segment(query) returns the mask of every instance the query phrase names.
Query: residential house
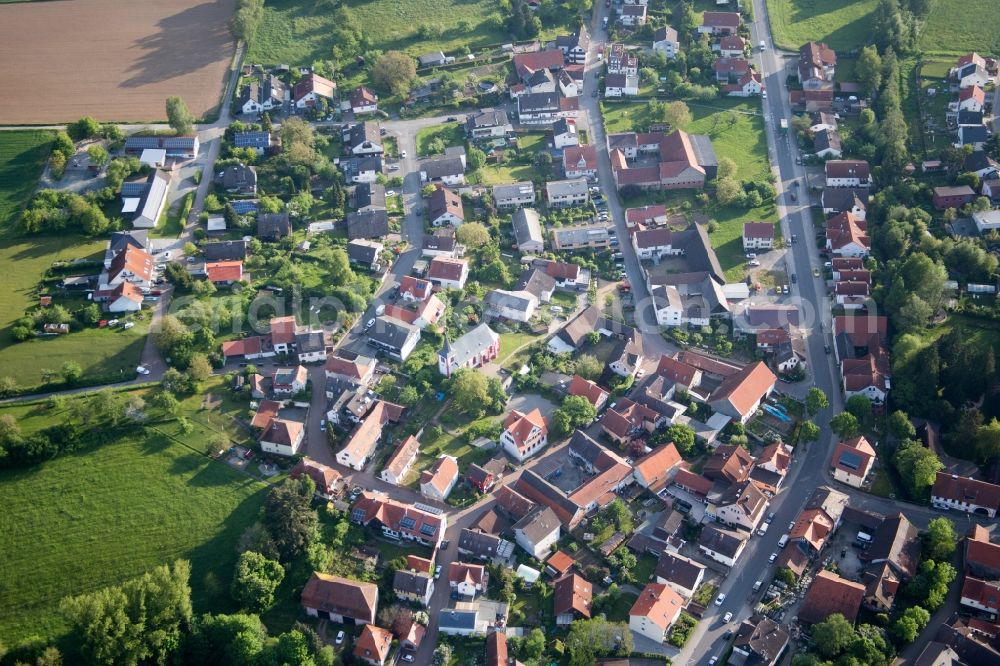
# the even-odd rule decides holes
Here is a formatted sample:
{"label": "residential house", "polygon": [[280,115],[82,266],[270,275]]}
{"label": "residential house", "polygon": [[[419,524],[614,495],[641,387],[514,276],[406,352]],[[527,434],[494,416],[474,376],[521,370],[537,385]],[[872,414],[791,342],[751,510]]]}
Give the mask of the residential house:
{"label": "residential house", "polygon": [[442,375],[449,377],[457,370],[463,368],[475,368],[484,366],[493,360],[498,356],[500,348],[500,336],[485,324],[480,324],[451,343],[446,334],[444,347],[439,353],[438,363],[439,371]]}
{"label": "residential house", "polygon": [[480,560],[491,561],[498,557],[504,559],[512,555],[513,545],[498,536],[475,530],[463,528],[460,533],[457,549],[460,554],[470,556]]}
{"label": "residential house", "polygon": [[982,112],[985,104],[985,94],[983,88],[977,85],[973,85],[960,89],[958,99],[958,110],[963,111]]}
{"label": "residential house", "polygon": [[353,625],[370,624],[375,623],[378,604],[378,586],[372,583],[360,582],[337,576],[314,571],[301,593],[301,603],[308,616],[326,619],[339,624]]}
{"label": "residential house", "polygon": [[742,553],[750,537],[747,532],[728,530],[710,524],[704,527],[698,539],[698,547],[701,552],[710,558],[728,567],[732,568]]}
{"label": "residential house", "polygon": [[264,241],[277,241],[291,234],[291,223],[287,212],[279,213],[258,213],[257,218],[257,238]]}
{"label": "residential house", "polygon": [[995,518],[1000,507],[1000,486],[988,482],[937,471],[936,478],[931,490],[931,503],[934,508],[948,510],[952,509],[972,514]]}
{"label": "residential house", "polygon": [[609,45],[606,52],[607,59],[606,66],[608,74],[624,74],[634,76],[638,75],[638,57],[634,51],[627,50],[624,43],[616,42]]}
{"label": "residential house", "polygon": [[825,187],[839,187],[866,188],[872,185],[869,163],[867,161],[859,160],[829,160],[824,164],[825,174]]}
{"label": "residential house", "polygon": [[834,255],[841,257],[856,257],[863,258],[868,256],[871,246],[871,241],[866,220],[857,218],[850,212],[845,211],[828,219],[826,223],[826,248]]}
{"label": "residential house", "polygon": [[557,288],[566,290],[575,291],[585,290],[590,285],[590,270],[582,269],[578,264],[542,259],[535,259],[533,265],[541,269],[548,275],[554,279]]}
{"label": "residential house", "polygon": [[963,89],[971,87],[978,87],[983,88],[992,80],[987,71],[983,66],[978,63],[972,62],[952,70],[952,77],[957,80],[959,88]]}
{"label": "residential house", "polygon": [[751,68],[750,63],[742,57],[732,58],[723,57],[717,59],[713,65],[716,81],[726,83],[738,80],[749,72]]}
{"label": "residential house", "polygon": [[379,260],[381,255],[386,247],[380,242],[373,241],[366,239],[357,239],[349,241],[347,248],[348,257],[350,262],[361,266],[371,271],[377,271],[380,265]]}
{"label": "residential house", "polygon": [[685,491],[694,495],[703,500],[707,499],[708,493],[714,488],[714,483],[709,479],[699,474],[694,473],[680,466],[674,476],[673,485]]}
{"label": "residential house", "polygon": [[384,494],[366,490],[352,507],[350,514],[351,522],[370,527],[380,527],[384,536],[396,540],[414,541],[435,548],[439,547],[447,528],[447,515],[424,505],[408,505],[393,499]]}
{"label": "residential house", "polygon": [[669,586],[659,583],[647,583],[629,611],[629,627],[632,631],[658,643],[662,644],[669,636],[670,628],[678,618],[684,606],[684,599]]}
{"label": "residential house", "polygon": [[963,583],[960,595],[960,604],[990,618],[995,623],[1000,613],[1000,582],[982,580],[967,574]]}
{"label": "residential house", "polygon": [[555,149],[559,150],[579,145],[579,136],[575,119],[562,118],[555,122],[552,127],[553,139],[553,145]]}
{"label": "residential house", "polygon": [[689,599],[693,596],[703,581],[706,567],[699,563],[682,555],[665,550],[659,557],[654,573],[655,581],[660,584],[666,585],[683,597]]}
{"label": "residential house", "polygon": [[824,158],[841,158],[843,154],[840,133],[834,130],[824,130],[813,134],[813,141],[814,153],[817,157]]}
{"label": "residential house", "polygon": [[292,456],[297,454],[304,438],[305,428],[303,423],[296,421],[274,418],[265,432],[261,434],[259,441],[262,452],[286,456]]}
{"label": "residential house", "polygon": [[551,207],[576,207],[585,205],[589,200],[589,189],[586,178],[576,178],[567,180],[549,181],[545,185],[547,203]]}
{"label": "residential house", "polygon": [[501,458],[495,458],[490,461],[482,465],[475,463],[471,463],[468,467],[466,473],[466,480],[483,494],[488,493],[498,481],[502,479],[506,468],[506,461]]}
{"label": "residential house", "polygon": [[430,469],[424,471],[420,478],[420,493],[426,497],[442,502],[446,500],[458,480],[458,463],[454,456],[442,455],[435,462]]}
{"label": "residential house", "polygon": [[635,377],[645,359],[642,335],[636,329],[626,328],[620,335],[607,361],[608,368],[616,374],[622,377]]}
{"label": "residential house", "polygon": [[349,126],[345,129],[343,137],[346,153],[353,156],[380,155],[384,153],[384,146],[382,141],[380,127],[376,121],[363,121]]}
{"label": "residential house", "polygon": [[291,98],[295,106],[300,109],[311,108],[317,105],[319,100],[323,99],[329,102],[333,100],[337,83],[313,73],[305,75],[293,88]]}
{"label": "residential house", "polygon": [[439,182],[428,199],[428,219],[434,227],[446,225],[457,226],[464,222],[464,210],[461,197],[456,193],[448,189]]}
{"label": "residential house", "polygon": [[640,81],[638,75],[614,74],[607,74],[605,80],[605,97],[611,97],[634,96],[639,94],[639,85]]}
{"label": "residential house", "polygon": [[363,470],[371,458],[382,436],[385,423],[398,421],[402,408],[396,405],[380,400],[376,400],[367,416],[354,430],[349,436],[345,445],[336,455],[336,461],[343,466],[359,471]]}
{"label": "residential house", "polygon": [[790,642],[790,635],[785,626],[774,621],[762,614],[755,614],[743,621],[738,629],[732,647],[733,651],[730,662],[758,666],[776,666]]}
{"label": "residential house", "polygon": [[574,559],[567,552],[562,550],[558,550],[549,557],[545,562],[545,572],[557,580],[568,574],[576,563]]}
{"label": "residential house", "polygon": [[452,259],[444,257],[433,257],[425,277],[441,289],[463,289],[470,273],[468,263],[465,259]]}
{"label": "residential house", "polygon": [[575,573],[571,573],[554,581],[553,585],[554,591],[553,595],[554,611],[556,618],[556,627],[569,626],[575,619],[589,619],[591,615],[592,591],[592,584]]}
{"label": "residential house", "polygon": [[319,330],[305,330],[297,333],[295,339],[295,345],[297,356],[299,363],[312,363],[326,360],[328,352],[332,352],[332,341],[329,333],[321,329]]}
{"label": "residential house", "polygon": [[[112,233],[111,238],[105,251],[104,260],[104,268],[109,269],[114,258],[126,248],[130,246],[138,250],[142,250],[148,254],[150,250],[150,241],[147,230],[130,230],[128,231],[120,231]],[[235,259],[244,257],[217,257],[217,259],[226,259],[231,258]]]}
{"label": "residential house", "polygon": [[369,184],[375,183],[379,175],[383,170],[383,163],[381,154],[369,154],[356,157],[342,158],[339,164],[340,168],[344,175],[346,181],[350,183]]}
{"label": "residential house", "polygon": [[253,148],[257,154],[265,154],[272,144],[271,133],[268,131],[246,131],[244,132],[235,132],[233,138],[233,143],[236,148]]}
{"label": "residential house", "polygon": [[809,42],[800,48],[797,72],[799,82],[805,90],[815,90],[832,87],[834,80],[837,57],[836,52],[824,43]]}
{"label": "residential house", "polygon": [[726,525],[744,528],[752,532],[756,530],[766,513],[768,502],[767,497],[757,484],[750,479],[733,485],[717,496],[709,497],[708,513],[715,516],[718,521]]}
{"label": "residential house", "polygon": [[627,398],[622,398],[616,402],[614,407],[608,409],[601,420],[601,427],[604,433],[615,442],[621,444],[626,444],[635,436],[652,433],[658,426],[663,424],[663,417],[657,412],[641,403],[633,401]]}
{"label": "residential house", "polygon": [[583,397],[599,412],[603,409],[607,402],[610,394],[593,381],[582,377],[578,375],[574,375],[567,388],[567,394],[571,396],[578,396]]}
{"label": "residential house", "polygon": [[584,178],[592,180],[596,179],[598,166],[596,146],[591,145],[583,146],[569,146],[563,150],[563,168],[567,179],[575,179]]}
{"label": "residential house", "polygon": [[504,421],[504,429],[500,438],[500,443],[505,452],[520,463],[546,446],[547,442],[548,427],[546,420],[539,409],[535,408],[532,412],[524,413],[517,410],[511,410]]}
{"label": "residential house", "polygon": [[164,149],[167,157],[175,157],[194,158],[198,153],[200,145],[199,137],[195,134],[180,136],[156,136],[134,135],[128,136],[125,140],[124,149],[127,154],[139,154],[148,149]]}
{"label": "residential house", "polygon": [[747,222],[743,224],[742,242],[745,251],[754,250],[769,250],[773,248],[775,229],[774,224],[763,222]]}
{"label": "residential house", "polygon": [[231,285],[236,282],[240,282],[244,277],[242,261],[221,261],[217,262],[206,262],[204,268],[207,280],[216,285]]}
{"label": "residential house", "polygon": [[140,312],[144,297],[140,288],[131,282],[124,281],[109,290],[105,290],[106,295],[102,295],[100,299],[97,298],[95,293],[95,300],[104,300],[104,309],[108,312],[114,313],[133,312]]}
{"label": "residential house", "polygon": [[346,217],[347,234],[349,239],[368,239],[384,237],[390,233],[390,229],[387,211],[376,209],[367,209],[367,210],[348,213]]}
{"label": "residential house", "polygon": [[[972,218],[980,234],[987,233],[995,229],[1000,229],[1000,210],[992,209],[991,210],[973,213]],[[997,180],[998,184],[1000,184],[1000,180]],[[984,181],[984,190],[986,186]]]}
{"label": "residential house", "polygon": [[248,195],[256,193],[257,187],[257,175],[255,167],[241,164],[236,164],[228,167],[223,171],[221,181],[223,187],[227,192]]}
{"label": "residential house", "polygon": [[529,206],[535,203],[535,192],[534,187],[530,181],[517,182],[519,183],[499,185],[493,185],[492,192],[495,204],[499,208],[517,208],[523,206]]}
{"label": "residential house", "polygon": [[655,204],[639,207],[625,209],[625,215],[626,227],[630,230],[639,226],[647,228],[652,227],[657,227],[666,225],[668,220],[666,206],[662,204]]}
{"label": "residential house", "polygon": [[424,234],[423,239],[421,252],[422,256],[455,258],[459,253],[460,247],[456,243],[455,232],[453,228],[449,227],[433,229],[432,234]]}
{"label": "residential house", "polygon": [[465,172],[466,162],[464,154],[452,156],[448,155],[430,158],[420,162],[420,172],[421,182],[437,182],[452,186],[465,184]]}
{"label": "residential house", "polygon": [[589,225],[556,228],[552,230],[553,236],[553,249],[560,251],[571,251],[583,249],[595,249],[610,247],[612,238],[609,231],[612,227],[601,224]]}
{"label": "residential house", "polygon": [[699,34],[706,34],[718,36],[733,34],[737,34],[742,22],[739,12],[722,12],[708,11],[703,13],[703,20],[701,25],[697,29]]}
{"label": "residential house", "polygon": [[652,451],[635,462],[634,467],[634,478],[639,485],[653,492],[658,492],[668,484],[673,475],[674,469],[683,461],[673,441]]}
{"label": "residential house", "polygon": [[306,457],[297,462],[290,473],[291,478],[296,479],[303,475],[310,477],[316,486],[316,495],[322,499],[331,500],[343,490],[345,482],[341,474],[333,468]]}
{"label": "residential house", "polygon": [[486,642],[486,666],[508,666],[509,662],[508,652],[506,638],[506,633],[495,630],[488,635]]}
{"label": "residential house", "polygon": [[834,479],[856,488],[862,487],[874,465],[876,454],[874,449],[863,435],[839,443],[835,449],[831,462],[831,469]]}
{"label": "residential house", "polygon": [[[644,134],[628,133],[608,135],[607,139],[616,186],[619,190],[629,185],[644,189],[702,189],[705,180],[714,178],[717,172],[718,162],[709,137],[702,135],[693,135],[677,130],[668,135],[658,132]],[[660,162],[655,166],[633,166],[627,161],[636,159],[641,154],[657,154]]]}
{"label": "residential house", "polygon": [[293,368],[279,368],[274,371],[272,382],[272,391],[277,395],[292,395],[304,390],[308,379],[308,371],[304,366],[300,365]]}
{"label": "residential house", "polygon": [[556,38],[555,45],[563,54],[567,63],[585,64],[588,49],[590,42],[590,36],[585,24],[581,24],[574,32],[568,35],[561,35]]}
{"label": "residential house", "polygon": [[365,624],[354,644],[353,654],[356,659],[371,666],[384,666],[392,646],[393,638],[392,632],[372,624]]}
{"label": "residential house", "polygon": [[492,316],[524,323],[529,321],[537,309],[539,300],[535,295],[527,291],[513,291],[496,289],[490,291],[484,299],[484,305],[487,313]]}
{"label": "residential house", "polygon": [[531,92],[520,95],[517,99],[518,115],[519,121],[523,124],[551,124],[561,118],[575,117],[578,113],[579,103],[577,98],[568,98],[555,91],[554,78],[552,82],[553,92]]}
{"label": "residential house", "polygon": [[727,58],[739,58],[744,56],[747,44],[742,37],[737,34],[731,34],[727,35],[723,35],[719,40],[712,48],[719,53],[720,57]]}
{"label": "residential house", "polygon": [[976,195],[975,191],[968,185],[960,186],[947,186],[935,187],[933,191],[932,201],[936,209],[940,210],[944,210],[948,208],[960,208],[970,203],[975,199]]}
{"label": "residential house", "polygon": [[757,72],[751,69],[738,78],[736,82],[725,85],[723,88],[727,95],[733,97],[748,97],[762,94],[765,88],[762,78]]}
{"label": "residential house", "polygon": [[551,508],[546,506],[537,506],[517,522],[513,527],[516,543],[533,557],[542,560],[550,552],[551,546],[557,542],[560,536],[561,524],[559,519]]}
{"label": "residential house", "polygon": [[678,34],[677,30],[668,26],[663,26],[654,30],[652,48],[654,52],[662,52],[667,58],[674,59],[680,50]]}
{"label": "residential house", "polygon": [[506,112],[501,109],[484,109],[477,113],[467,115],[465,123],[465,130],[467,137],[475,139],[504,137],[511,133],[513,129]]}
{"label": "residential house", "polygon": [[848,398],[857,394],[865,395],[875,405],[883,404],[890,389],[891,383],[889,358],[886,349],[879,345],[869,353],[859,358],[853,359],[844,358],[841,362],[841,372],[845,394]]}
{"label": "residential house", "polygon": [[421,68],[438,67],[447,63],[448,59],[446,55],[441,51],[437,51],[418,56],[418,66]]}
{"label": "residential house", "polygon": [[349,98],[350,109],[355,115],[359,115],[373,113],[378,110],[378,95],[368,88],[364,86],[360,86],[351,91]]}
{"label": "residential house", "polygon": [[248,254],[248,242],[244,240],[228,240],[203,243],[200,247],[203,258],[207,261],[240,261],[245,260]]}
{"label": "residential house", "polygon": [[400,443],[380,473],[379,478],[387,483],[400,486],[415,461],[419,451],[419,442],[416,437],[411,435]]}
{"label": "residential house", "polygon": [[621,12],[619,17],[619,21],[622,25],[632,27],[645,25],[647,20],[647,7],[643,4],[627,4],[621,7]]}
{"label": "residential house", "polygon": [[398,599],[428,607],[434,590],[434,581],[432,576],[427,573],[400,569],[395,572],[393,579],[393,591]]}
{"label": "residential house", "polygon": [[832,215],[846,212],[853,215],[856,220],[865,221],[866,211],[869,195],[867,190],[863,189],[833,188],[825,188],[821,196],[821,204],[825,215]]}
{"label": "residential house", "polygon": [[711,397],[708,404],[716,411],[731,417],[744,424],[755,414],[761,403],[773,391],[777,378],[764,363],[758,361],[745,367],[738,372],[725,378]]}
{"label": "residential house", "polygon": [[325,375],[328,380],[340,381],[352,386],[366,386],[370,384],[374,376],[376,365],[375,359],[342,349],[340,349],[335,353],[328,355],[325,364]]}
{"label": "residential house", "polygon": [[990,533],[986,527],[974,524],[968,531],[965,547],[964,560],[967,572],[972,575],[985,580],[1000,580],[1000,544],[990,542]]}
{"label": "residential house", "polygon": [[368,340],[370,344],[386,352],[393,358],[404,362],[416,346],[420,339],[420,328],[413,324],[388,316],[378,318],[375,326],[367,332]]}
{"label": "residential house", "polygon": [[632,231],[632,244],[637,256],[641,260],[659,260],[666,256],[682,254],[682,249],[674,247],[672,230],[668,227],[661,227],[650,229]]}
{"label": "residential house", "polygon": [[822,551],[831,535],[839,525],[844,511],[850,499],[847,495],[826,486],[821,486],[815,490],[798,516],[789,534],[789,550],[796,549],[808,557],[814,557]]}
{"label": "residential house", "polygon": [[459,562],[451,562],[448,576],[450,588],[460,597],[466,599],[474,599],[477,595],[485,593],[488,578],[484,566],[480,564],[471,564]]}
{"label": "residential house", "polygon": [[798,612],[799,622],[809,625],[824,621],[832,614],[839,613],[853,624],[858,615],[865,592],[865,586],[860,583],[847,580],[830,571],[824,569],[818,572],[806,593]]}
{"label": "residential house", "polygon": [[540,253],[544,251],[544,238],[538,212],[531,208],[520,208],[512,214],[512,224],[517,250],[523,253]]}

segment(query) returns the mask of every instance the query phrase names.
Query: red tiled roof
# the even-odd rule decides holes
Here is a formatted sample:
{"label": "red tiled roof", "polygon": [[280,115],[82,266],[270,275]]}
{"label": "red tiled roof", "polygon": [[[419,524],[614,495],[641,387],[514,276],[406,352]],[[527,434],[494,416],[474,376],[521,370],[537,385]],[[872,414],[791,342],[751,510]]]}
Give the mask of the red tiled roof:
{"label": "red tiled roof", "polygon": [[376,661],[380,663],[384,662],[387,657],[391,647],[393,636],[390,631],[371,624],[365,624],[355,643],[355,647],[353,651],[354,656],[364,660]]}
{"label": "red tiled roof", "polygon": [[294,316],[273,317],[270,321],[270,331],[273,344],[290,344],[294,343],[296,331],[296,321]]}
{"label": "red tiled roof", "polygon": [[747,366],[738,372],[726,378],[712,396],[711,401],[728,400],[740,414],[746,415],[754,406],[774,385],[777,378],[763,362],[759,361]]}
{"label": "red tiled roof", "polygon": [[516,445],[520,448],[525,444],[533,429],[537,428],[541,430],[543,434],[547,432],[547,428],[546,421],[539,408],[536,408],[528,413],[523,413],[513,409],[504,420],[504,430],[509,432]]}
{"label": "red tiled roof", "polygon": [[1000,585],[995,582],[982,580],[966,574],[961,593],[961,597],[965,599],[969,599],[978,603],[995,612],[1000,610]]}
{"label": "red tiled roof", "polygon": [[648,583],[629,611],[630,616],[645,617],[665,631],[669,628],[679,615],[685,604],[684,599],[676,592],[666,584]]}
{"label": "red tiled roof", "polygon": [[[838,443],[831,459],[831,467],[838,469],[849,475],[860,477],[864,476],[869,470],[871,462],[876,457],[876,452],[864,436],[859,436],[852,439]],[[851,464],[845,464],[842,459],[845,453],[858,458],[860,463],[855,467]]]}
{"label": "red tiled roof", "polygon": [[1000,544],[996,544],[989,541],[989,535],[987,531],[984,535],[977,532],[976,534],[971,534],[967,540],[966,555],[966,562],[969,564],[977,564],[992,569],[1000,570]]}
{"label": "red tiled roof", "polygon": [[683,468],[677,470],[674,479],[674,484],[681,486],[701,495],[706,496],[712,489],[713,483],[710,479]]}
{"label": "red tiled roof", "polygon": [[830,160],[825,163],[825,173],[827,178],[858,178],[863,181],[869,179],[870,175],[870,169],[868,161],[858,160]]}
{"label": "red tiled roof", "polygon": [[846,580],[829,571],[822,570],[816,576],[805,596],[799,611],[799,619],[810,624],[824,621],[833,613],[841,613],[851,624],[855,621],[866,589],[862,584]]}
{"label": "red tiled roof", "polygon": [[695,377],[699,371],[696,367],[680,361],[673,357],[662,355],[657,366],[656,374],[661,375],[673,382],[689,387],[694,384]]}
{"label": "red tiled roof", "polygon": [[1000,509],[1000,486],[986,482],[950,474],[943,472],[938,472],[932,490],[932,496],[996,509]]}
{"label": "red tiled roof", "polygon": [[674,443],[670,442],[639,459],[634,466],[636,472],[641,474],[650,487],[657,486],[661,481],[665,480],[671,470],[683,460]]}
{"label": "red tiled roof", "polygon": [[438,492],[443,494],[451,483],[458,475],[458,465],[455,457],[444,455],[437,459],[431,468],[422,472],[420,481],[421,485],[428,484],[432,485]]}
{"label": "red tiled roof", "polygon": [[607,400],[609,393],[591,380],[585,379],[578,375],[574,375],[567,389],[567,393],[572,396],[581,396],[586,398],[595,408],[599,408]]}
{"label": "red tiled roof", "polygon": [[592,584],[583,578],[575,574],[569,574],[555,581],[553,597],[554,605],[554,614],[557,616],[574,612],[587,619],[591,616]]}
{"label": "red tiled roof", "polygon": [[771,223],[761,222],[746,222],[743,226],[743,238],[772,240],[774,238],[775,230],[775,225]]}
{"label": "red tiled roof", "polygon": [[213,283],[218,282],[235,282],[241,280],[243,276],[243,261],[224,261],[216,262],[206,263],[205,268],[208,280]]}
{"label": "red tiled roof", "polygon": [[547,567],[551,567],[557,574],[564,574],[571,569],[575,562],[572,557],[568,555],[565,551],[559,550],[550,557],[545,563]]}
{"label": "red tiled roof", "polygon": [[442,257],[433,257],[427,274],[429,278],[455,281],[460,280],[467,263],[465,260]]}
{"label": "red tiled roof", "polygon": [[541,69],[559,69],[563,67],[564,63],[564,56],[560,50],[556,49],[516,54],[513,58],[515,69],[521,78],[525,78],[526,75]]}
{"label": "red tiled roof", "polygon": [[332,575],[314,572],[301,592],[301,602],[303,606],[320,610],[342,613],[363,621],[374,621],[378,590],[375,584],[356,581]]}

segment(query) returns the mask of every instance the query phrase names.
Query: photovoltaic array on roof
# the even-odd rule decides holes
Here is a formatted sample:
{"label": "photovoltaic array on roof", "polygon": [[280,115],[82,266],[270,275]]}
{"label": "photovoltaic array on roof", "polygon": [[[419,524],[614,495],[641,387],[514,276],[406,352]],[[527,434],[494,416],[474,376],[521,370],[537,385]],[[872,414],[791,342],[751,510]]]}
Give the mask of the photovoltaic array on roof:
{"label": "photovoltaic array on roof", "polygon": [[243,215],[258,211],[258,204],[256,201],[244,200],[231,201],[231,203],[234,209],[237,214]]}
{"label": "photovoltaic array on roof", "polygon": [[139,197],[144,193],[146,185],[145,181],[140,182],[127,182],[122,184],[121,191],[121,197]]}
{"label": "photovoltaic array on roof", "polygon": [[237,133],[234,138],[234,143],[237,148],[253,147],[254,148],[268,148],[270,141],[270,136],[268,132],[262,131],[256,132],[245,132]]}
{"label": "photovoltaic array on roof", "polygon": [[400,522],[401,527],[405,529],[410,529],[414,528],[416,524],[416,520],[411,517],[407,516],[402,518]]}
{"label": "photovoltaic array on roof", "polygon": [[126,149],[134,150],[154,148],[160,148],[160,138],[155,136],[131,136],[126,139]]}
{"label": "photovoltaic array on roof", "polygon": [[420,532],[428,536],[433,536],[436,530],[435,526],[430,524],[425,523],[421,527]]}
{"label": "photovoltaic array on roof", "polygon": [[352,521],[359,522],[364,521],[365,513],[363,509],[357,508],[352,511],[351,516]]}

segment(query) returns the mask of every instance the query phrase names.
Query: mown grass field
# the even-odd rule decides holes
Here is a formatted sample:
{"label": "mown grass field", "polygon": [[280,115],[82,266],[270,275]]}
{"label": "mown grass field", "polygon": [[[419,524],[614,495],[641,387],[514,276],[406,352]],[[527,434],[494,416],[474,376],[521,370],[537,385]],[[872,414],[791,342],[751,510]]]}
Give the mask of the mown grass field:
{"label": "mown grass field", "polygon": [[[498,9],[495,4],[481,0],[348,0],[343,4],[351,9],[365,36],[371,40],[371,48],[383,51],[401,50],[415,57],[427,52],[440,50],[449,51],[467,45],[473,48],[508,41],[508,37],[486,19]],[[334,9],[326,3],[304,2],[300,0],[269,0],[247,56],[248,63],[310,65],[313,61],[332,58]],[[442,29],[442,36],[422,39],[416,31],[424,24]]]}
{"label": "mown grass field", "polygon": [[877,0],[767,0],[768,13],[775,45],[783,49],[796,50],[803,44],[811,40],[823,41],[836,50],[850,50],[859,47],[868,41],[871,31],[870,15],[877,5]]}
{"label": "mown grass field", "polygon": [[985,55],[995,55],[1000,53],[1000,14],[998,16],[996,3],[989,0],[967,0],[959,4],[948,0],[934,0],[933,6],[923,25],[920,37],[920,49],[925,53],[963,54],[973,50]]}
{"label": "mown grass field", "polygon": [[[689,104],[693,121],[681,129],[693,134],[703,134],[710,137],[717,156],[731,158],[737,164],[736,179],[761,182],[769,179],[770,171],[763,117],[759,116],[758,100],[721,99],[708,105]],[[745,259],[742,247],[742,223],[748,221],[760,221],[776,223],[778,219],[776,207],[772,204],[750,209],[721,206],[714,200],[703,208],[694,207],[694,211],[706,215],[718,225],[710,237],[722,267],[730,280],[741,280],[744,276]],[[647,104],[605,105],[603,111],[607,132],[643,130],[651,124]],[[679,207],[685,200],[694,203],[694,192],[651,192],[623,202],[627,206],[639,206],[654,203],[665,203]]]}
{"label": "mown grass field", "polygon": [[430,156],[433,152],[431,148],[430,144],[440,138],[446,148],[454,145],[465,146],[466,142],[464,131],[461,125],[454,123],[446,123],[423,128],[418,131],[416,137],[416,142],[418,155],[422,157]]}
{"label": "mown grass field", "polygon": [[32,634],[54,639],[67,628],[57,609],[61,598],[101,588],[138,575],[156,566],[182,557],[191,560],[193,568],[191,584],[196,611],[232,611],[228,576],[236,560],[235,543],[242,531],[256,519],[267,487],[165,436],[154,433],[52,461],[36,468],[0,473],[0,500],[5,508],[0,517],[0,627],[0,636],[8,645]]}
{"label": "mown grass field", "polygon": [[105,241],[89,239],[73,234],[22,236],[16,226],[18,212],[30,198],[51,149],[51,133],[43,131],[0,132],[0,264],[4,269],[4,289],[0,289],[0,374],[14,377],[20,386],[34,386],[41,383],[43,368],[58,370],[64,361],[73,360],[80,364],[85,376],[125,374],[134,369],[140,358],[146,328],[143,324],[128,331],[116,329],[75,331],[69,335],[15,343],[10,334],[11,324],[24,315],[26,309],[36,302],[38,284],[47,269],[56,260],[78,258],[102,258]]}

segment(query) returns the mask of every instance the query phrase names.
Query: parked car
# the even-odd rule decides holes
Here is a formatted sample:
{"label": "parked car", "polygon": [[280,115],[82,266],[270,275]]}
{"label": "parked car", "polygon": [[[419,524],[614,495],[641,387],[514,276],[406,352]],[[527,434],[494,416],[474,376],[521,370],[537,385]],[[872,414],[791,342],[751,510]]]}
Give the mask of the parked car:
{"label": "parked car", "polygon": [[412,653],[406,653],[401,656],[402,661],[407,662],[414,662],[414,657]]}
{"label": "parked car", "polygon": [[716,606],[721,606],[724,602],[726,598],[726,594],[725,593],[721,593],[716,597],[715,602],[714,602]]}
{"label": "parked car", "polygon": [[778,553],[777,552],[773,552],[769,557],[769,562],[773,563],[777,558],[778,557]]}
{"label": "parked car", "polygon": [[320,430],[323,432],[327,431],[326,430],[326,421],[325,419],[321,419],[320,424]]}
{"label": "parked car", "polygon": [[373,327],[375,324],[375,318],[370,318],[366,323],[364,329],[366,331]]}
{"label": "parked car", "polygon": [[434,572],[434,579],[436,580],[440,578],[442,570],[442,566],[441,565],[437,565]]}
{"label": "parked car", "polygon": [[727,612],[723,617],[723,621],[724,623],[728,623],[732,620],[733,614],[732,612]]}
{"label": "parked car", "polygon": [[345,637],[345,633],[342,629],[337,633],[336,637],[335,642],[336,645],[340,645],[344,643]]}
{"label": "parked car", "polygon": [[407,156],[407,151],[403,150],[401,152],[400,150],[400,155],[402,158],[406,158]]}
{"label": "parked car", "polygon": [[139,374],[144,375],[148,375],[150,374],[150,370],[144,366],[141,365],[136,368],[136,372]]}

